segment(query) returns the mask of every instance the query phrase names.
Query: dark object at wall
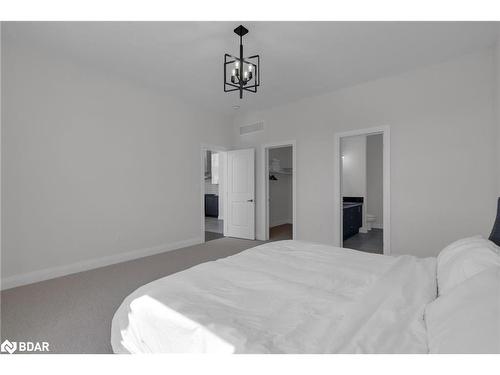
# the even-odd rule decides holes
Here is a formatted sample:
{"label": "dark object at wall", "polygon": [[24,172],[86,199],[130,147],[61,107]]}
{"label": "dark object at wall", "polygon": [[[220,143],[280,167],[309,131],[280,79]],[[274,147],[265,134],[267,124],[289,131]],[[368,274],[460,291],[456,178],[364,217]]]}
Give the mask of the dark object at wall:
{"label": "dark object at wall", "polygon": [[344,196],[343,198],[343,202],[346,203],[346,202],[353,203],[363,203],[364,199],[363,197],[348,197]]}
{"label": "dark object at wall", "polygon": [[343,241],[359,233],[359,230],[362,226],[362,217],[363,197],[342,197],[343,217]]}
{"label": "dark object at wall", "polygon": [[489,239],[497,245],[500,246],[500,198],[498,198],[497,207],[497,212],[495,222],[491,233],[489,237]]}
{"label": "dark object at wall", "polygon": [[205,216],[214,217],[218,218],[217,217],[219,216],[218,207],[218,201],[219,197],[217,195],[213,194],[205,194]]}

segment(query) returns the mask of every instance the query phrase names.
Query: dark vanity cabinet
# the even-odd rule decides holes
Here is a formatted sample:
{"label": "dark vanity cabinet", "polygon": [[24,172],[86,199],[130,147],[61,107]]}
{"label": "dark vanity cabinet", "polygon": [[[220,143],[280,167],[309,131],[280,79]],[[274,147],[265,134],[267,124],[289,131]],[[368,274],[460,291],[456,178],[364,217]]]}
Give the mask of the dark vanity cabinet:
{"label": "dark vanity cabinet", "polygon": [[214,194],[205,194],[205,216],[217,218],[219,214],[218,209],[218,196]]}
{"label": "dark vanity cabinet", "polygon": [[362,203],[344,203],[343,208],[343,241],[351,237],[359,232],[359,229],[362,225]]}

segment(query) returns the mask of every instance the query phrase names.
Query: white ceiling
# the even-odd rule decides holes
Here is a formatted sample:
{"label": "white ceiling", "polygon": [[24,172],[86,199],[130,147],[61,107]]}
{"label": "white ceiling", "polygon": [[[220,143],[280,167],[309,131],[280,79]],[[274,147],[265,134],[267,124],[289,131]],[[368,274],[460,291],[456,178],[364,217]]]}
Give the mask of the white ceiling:
{"label": "white ceiling", "polygon": [[497,36],[498,24],[493,22],[244,22],[250,32],[244,39],[245,55],[261,54],[262,86],[257,94],[246,94],[241,101],[236,93],[223,93],[223,53],[237,54],[239,41],[232,30],[240,23],[216,22],[20,22],[4,24],[3,35],[10,41],[21,43],[34,43],[43,48],[66,55],[73,60],[124,76],[136,82],[218,112],[234,113],[232,105],[241,105],[241,111],[271,107],[291,101],[442,61],[493,45]]}

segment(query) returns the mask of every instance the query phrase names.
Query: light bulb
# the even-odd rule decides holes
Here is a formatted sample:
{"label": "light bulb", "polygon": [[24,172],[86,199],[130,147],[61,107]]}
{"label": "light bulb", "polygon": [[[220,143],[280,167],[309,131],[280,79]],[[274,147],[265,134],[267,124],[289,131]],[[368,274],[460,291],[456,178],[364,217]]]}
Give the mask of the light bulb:
{"label": "light bulb", "polygon": [[234,76],[235,76],[235,72],[236,74],[235,69],[233,69],[231,75]]}
{"label": "light bulb", "polygon": [[249,72],[251,72],[253,67],[253,65],[249,65],[248,68]]}
{"label": "light bulb", "polygon": [[238,68],[239,68],[239,61],[235,61],[235,67]]}
{"label": "light bulb", "polygon": [[244,78],[248,78],[248,73],[246,70],[244,73]]}

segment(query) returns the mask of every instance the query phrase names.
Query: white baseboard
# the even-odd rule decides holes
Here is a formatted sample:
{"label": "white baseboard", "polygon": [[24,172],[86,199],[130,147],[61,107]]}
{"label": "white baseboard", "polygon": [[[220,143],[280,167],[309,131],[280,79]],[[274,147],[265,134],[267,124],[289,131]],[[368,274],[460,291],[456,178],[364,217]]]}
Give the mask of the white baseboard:
{"label": "white baseboard", "polygon": [[381,224],[372,224],[372,228],[379,229],[383,229],[383,225]]}
{"label": "white baseboard", "polygon": [[125,253],[102,257],[74,263],[67,265],[49,268],[23,274],[16,275],[5,278],[1,280],[1,290],[3,290],[59,277],[123,262],[169,251],[202,243],[202,238],[192,238],[190,239],[166,244],[158,245],[153,247],[136,250]]}

